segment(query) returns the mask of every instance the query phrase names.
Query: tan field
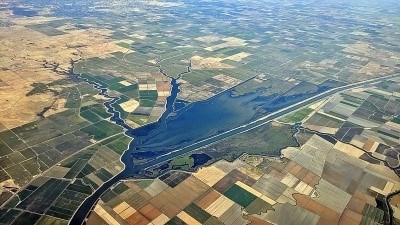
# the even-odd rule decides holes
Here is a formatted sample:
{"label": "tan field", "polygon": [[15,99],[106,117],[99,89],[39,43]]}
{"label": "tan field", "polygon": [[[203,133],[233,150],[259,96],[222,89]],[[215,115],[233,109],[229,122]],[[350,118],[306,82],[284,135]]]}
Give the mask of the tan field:
{"label": "tan field", "polygon": [[107,224],[114,225],[119,225],[120,223],[111,216],[102,206],[98,205],[97,204],[94,210],[103,220],[107,222]]}
{"label": "tan field", "polygon": [[240,52],[240,53],[230,56],[224,59],[227,59],[239,62],[240,61],[245,58],[249,56],[251,56],[251,54],[244,52]]}
{"label": "tan field", "polygon": [[245,40],[234,37],[230,37],[226,38],[221,39],[226,42],[219,44],[205,48],[205,50],[210,51],[214,51],[228,47],[243,46],[247,45],[246,41]]}
{"label": "tan field", "polygon": [[203,36],[196,38],[195,39],[195,40],[200,41],[206,43],[212,43],[220,40],[221,39],[217,36],[211,35],[205,35],[207,36]]}
{"label": "tan field", "polygon": [[192,69],[196,70],[199,69],[221,69],[234,68],[233,66],[220,62],[224,59],[216,57],[210,57],[204,58],[200,56],[194,56],[191,58],[192,62]]}
{"label": "tan field", "polygon": [[125,81],[120,81],[119,83],[125,86],[128,86],[133,85],[129,82],[124,80]]}
{"label": "tan field", "polygon": [[181,212],[176,216],[179,218],[187,224],[197,225],[201,225],[201,223],[196,220],[185,212],[183,211]]}
{"label": "tan field", "polygon": [[202,181],[206,184],[210,186],[214,185],[216,183],[223,177],[227,174],[214,166],[209,166],[211,167],[206,167],[201,169],[196,173],[193,175]]}
{"label": "tan field", "polygon": [[139,102],[133,99],[131,99],[125,102],[120,104],[121,108],[125,111],[128,112],[132,112],[139,106]]}
{"label": "tan field", "polygon": [[[2,105],[0,123],[9,129],[34,121],[38,119],[37,113],[41,112],[46,107],[53,106],[44,116],[48,116],[62,111],[65,103],[65,99],[60,99],[51,93],[40,93],[28,96],[25,95],[33,89],[32,83],[42,83],[46,84],[58,80],[67,78],[66,72],[71,68],[71,60],[77,60],[82,58],[99,57],[103,57],[114,52],[123,52],[127,50],[108,41],[107,38],[112,32],[106,29],[100,30],[73,30],[63,35],[53,36],[49,36],[23,26],[54,20],[54,18],[35,17],[27,19],[16,19],[12,21],[17,25],[6,27],[0,27],[0,63],[1,73],[0,102]],[[57,68],[43,66],[46,62],[50,65],[58,65]],[[57,87],[60,91],[63,87]]]}

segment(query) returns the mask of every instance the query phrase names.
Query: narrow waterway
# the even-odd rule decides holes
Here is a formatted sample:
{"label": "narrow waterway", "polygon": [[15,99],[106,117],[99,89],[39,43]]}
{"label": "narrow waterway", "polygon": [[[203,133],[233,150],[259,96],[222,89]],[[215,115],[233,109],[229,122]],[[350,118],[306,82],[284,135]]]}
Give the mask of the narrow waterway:
{"label": "narrow waterway", "polygon": [[[125,167],[123,171],[112,178],[112,179],[105,183],[98,189],[89,197],[85,201],[78,209],[71,220],[69,224],[82,224],[93,206],[100,197],[106,190],[119,181],[128,177],[135,173],[139,173],[141,171],[137,169],[131,169],[136,167],[133,164],[132,158],[132,154],[130,150],[133,143],[132,141],[127,151],[125,151],[120,160],[124,163]],[[99,84],[84,78],[77,74],[73,74],[85,82],[91,85],[103,95],[111,100],[104,103],[104,105],[107,109],[107,112],[111,113],[112,115],[110,119],[118,125],[125,129],[125,134],[130,137],[134,138],[135,129],[126,124],[124,120],[120,118],[120,112],[116,110],[113,106],[120,98],[108,94],[108,89]],[[179,84],[177,80],[180,76],[177,78],[171,78],[171,93],[169,97],[167,97],[166,103],[166,107],[165,111],[160,118],[159,121],[164,121],[168,116],[168,115],[174,111],[174,103],[178,95],[179,91]],[[158,127],[158,123],[148,124],[149,129],[155,129]]]}

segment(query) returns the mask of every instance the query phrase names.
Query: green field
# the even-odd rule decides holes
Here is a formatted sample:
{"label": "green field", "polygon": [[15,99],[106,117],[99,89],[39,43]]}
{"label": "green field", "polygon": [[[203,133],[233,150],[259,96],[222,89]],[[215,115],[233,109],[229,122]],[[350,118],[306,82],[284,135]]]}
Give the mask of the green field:
{"label": "green field", "polygon": [[203,224],[212,216],[207,212],[205,211],[197,205],[193,203],[184,209],[185,212],[201,223]]}
{"label": "green field", "polygon": [[279,119],[279,121],[280,121],[284,123],[288,123],[292,124],[300,122],[306,118],[309,114],[313,112],[313,110],[309,108],[304,108],[289,114]]}
{"label": "green field", "polygon": [[254,195],[235,184],[229,188],[224,194],[224,195],[230,199],[243,207],[246,207],[250,205],[253,201],[257,199],[258,198]]}
{"label": "green field", "polygon": [[178,168],[182,170],[188,170],[193,167],[194,163],[194,159],[191,157],[187,155],[186,156],[180,157],[179,157],[172,159],[170,163],[169,162],[169,167],[172,169]]}
{"label": "green field", "polygon": [[118,42],[117,45],[125,48],[130,49],[131,47],[131,45],[125,42]]}

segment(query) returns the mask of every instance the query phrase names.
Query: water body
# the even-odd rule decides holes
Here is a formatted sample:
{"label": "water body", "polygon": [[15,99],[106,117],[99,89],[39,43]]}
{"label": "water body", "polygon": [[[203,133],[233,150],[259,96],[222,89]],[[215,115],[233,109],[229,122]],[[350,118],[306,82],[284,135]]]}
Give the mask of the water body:
{"label": "water body", "polygon": [[[261,100],[259,96],[263,93],[263,89],[249,94],[237,97],[232,97],[232,91],[227,91],[205,101],[187,104],[182,108],[174,109],[174,105],[179,92],[179,84],[175,78],[172,78],[171,83],[172,87],[171,91],[171,95],[167,98],[166,109],[164,113],[157,122],[135,129],[130,128],[120,117],[119,112],[115,110],[113,106],[119,99],[119,97],[108,96],[106,88],[100,85],[84,79],[87,82],[91,84],[104,95],[112,99],[104,104],[112,115],[111,120],[126,129],[126,134],[134,139],[130,144],[129,149],[122,155],[121,160],[125,165],[125,169],[119,174],[107,182],[102,186],[82,204],[71,220],[70,224],[82,224],[87,215],[96,202],[105,191],[120,180],[139,175],[144,169],[172,158],[194,150],[205,145],[230,136],[243,131],[248,128],[243,128],[235,131],[225,132],[231,129],[238,127],[255,119],[258,115],[261,109],[268,111],[280,109],[293,102],[288,100],[287,104],[276,104],[281,98],[275,98],[267,103]],[[150,160],[141,164],[133,164],[133,157],[139,157],[147,158]],[[297,101],[307,97],[308,95],[297,96]],[[199,157],[198,161],[207,160]],[[210,135],[215,137],[209,139]]]}
{"label": "water body", "polygon": [[176,99],[174,105],[174,110],[177,111],[183,108],[189,104],[190,103],[183,100]]}
{"label": "water body", "polygon": [[38,15],[38,12],[33,10],[25,9],[26,8],[16,7],[17,6],[11,8],[12,12],[13,10],[13,15],[20,16],[33,17]]}
{"label": "water body", "polygon": [[251,103],[259,94],[258,92],[243,96],[234,98],[230,96],[230,92],[226,92],[214,98],[204,101],[191,104],[175,112],[168,114],[160,119],[157,123],[134,130],[132,134],[135,138],[130,147],[134,156],[141,157],[141,155],[149,154],[153,156],[163,154],[182,147],[186,145],[189,145],[213,135],[220,133],[248,122],[256,115],[257,110],[255,109],[256,103]]}
{"label": "water body", "polygon": [[193,144],[209,137],[223,133],[229,130],[240,126],[256,119],[263,115],[279,110],[309,97],[323,92],[332,88],[328,86],[321,86],[314,91],[306,94],[299,94],[284,96],[275,95],[267,96],[260,96],[265,91],[261,89],[252,93],[233,98],[231,89],[207,100],[194,103],[188,105],[178,111],[170,111],[168,104],[173,104],[176,93],[172,91],[173,100],[167,103],[167,110],[157,123],[142,127],[132,131],[131,134],[135,138],[132,143],[129,150],[132,151],[132,157],[141,160],[150,159]]}
{"label": "water body", "polygon": [[[178,110],[174,110],[174,104],[179,92],[179,84],[176,79],[172,78],[171,83],[172,87],[171,96],[167,98],[166,109],[158,122],[136,129],[132,129],[120,118],[119,113],[111,106],[120,98],[107,95],[107,89],[97,84],[93,85],[106,96],[113,99],[104,104],[113,115],[110,119],[126,129],[126,134],[134,138],[126,152],[122,155],[121,159],[126,168],[119,174],[101,186],[94,194],[84,201],[71,220],[69,224],[81,224],[96,202],[105,191],[120,180],[139,175],[146,168],[192,151],[217,141],[251,129],[266,123],[271,120],[326,97],[344,90],[373,83],[390,77],[384,77],[376,80],[361,84],[356,84],[330,90],[329,87],[320,87],[314,92],[305,94],[270,98],[266,97],[262,102],[260,96],[262,90],[239,97],[232,97],[231,92],[227,91],[208,100],[189,104]],[[279,113],[272,114],[260,120],[252,122],[262,112],[275,112],[282,109]],[[149,159],[145,162],[140,164],[133,164],[133,157]],[[305,100],[301,104],[293,105],[291,104]],[[400,74],[389,76],[394,78]],[[317,97],[309,98],[320,93]]]}

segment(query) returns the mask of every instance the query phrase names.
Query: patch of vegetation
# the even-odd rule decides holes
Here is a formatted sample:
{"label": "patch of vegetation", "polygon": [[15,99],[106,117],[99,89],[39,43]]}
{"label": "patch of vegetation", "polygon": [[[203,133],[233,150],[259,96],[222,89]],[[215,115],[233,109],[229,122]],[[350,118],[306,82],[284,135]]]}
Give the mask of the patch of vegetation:
{"label": "patch of vegetation", "polygon": [[142,100],[141,98],[139,105],[142,107],[155,107],[153,106],[157,103],[155,101],[144,99]]}
{"label": "patch of vegetation", "polygon": [[54,95],[58,95],[59,93],[59,92],[50,88],[52,85],[42,83],[38,82],[36,82],[30,85],[34,88],[29,92],[25,95],[27,96],[31,96],[36,94],[40,94],[48,92],[52,92]]}
{"label": "patch of vegetation", "polygon": [[201,223],[204,224],[211,216],[210,214],[197,205],[193,203],[192,203],[183,210],[195,219]]}
{"label": "patch of vegetation", "polygon": [[258,198],[254,195],[235,184],[229,188],[224,194],[224,195],[230,199],[243,207],[246,207],[250,205],[253,201],[257,199]]}
{"label": "patch of vegetation", "polygon": [[95,57],[80,61],[74,65],[74,73],[81,74],[82,78],[83,77],[101,84],[107,86],[106,80],[99,80],[101,74],[110,74],[122,77],[132,73],[133,70],[135,73],[139,73],[143,72],[146,73],[159,72],[158,68],[152,64],[148,62],[151,58],[145,55],[138,52],[133,53],[123,54],[119,54],[115,53],[113,57],[101,58]]}
{"label": "patch of vegetation", "polygon": [[217,70],[195,70],[197,71],[192,71],[191,73],[184,75],[182,79],[183,79],[191,84],[198,86],[199,85],[203,84],[206,80],[219,74],[221,74],[221,71]]}
{"label": "patch of vegetation", "polygon": [[108,147],[117,153],[117,154],[122,155],[128,148],[129,144],[131,140],[132,139],[128,137],[122,134],[121,134],[118,139],[111,141],[113,142],[107,143],[107,147]]}
{"label": "patch of vegetation", "polygon": [[256,77],[256,78],[248,80],[248,81],[241,84],[237,86],[233,89],[232,96],[236,97],[241,96],[252,93],[262,90],[262,96],[269,96],[279,94],[281,94],[291,89],[294,85],[291,83],[282,81],[281,79],[276,78],[272,77],[264,78],[261,79]]}
{"label": "patch of vegetation", "polygon": [[0,20],[0,27],[7,27],[15,25],[15,23],[8,21],[4,21]]}
{"label": "patch of vegetation", "polygon": [[196,151],[171,160],[167,162],[150,168],[146,170],[146,174],[150,176],[158,176],[167,172],[171,169],[189,171],[195,171],[198,167],[210,164],[219,160],[224,159],[228,161],[233,161],[235,160],[245,153],[252,155],[275,156],[280,156],[281,152],[281,149],[291,146],[297,146],[296,140],[293,136],[295,131],[291,125],[286,125],[272,122],[267,124],[246,132],[225,139],[221,141],[200,149]]}
{"label": "patch of vegetation", "polygon": [[118,44],[116,45],[129,49],[131,48],[131,46],[129,43],[123,42],[119,42],[115,44]]}
{"label": "patch of vegetation", "polygon": [[400,124],[400,116],[396,116],[398,117],[393,118],[391,122],[393,122],[399,124]]}
{"label": "patch of vegetation", "polygon": [[144,125],[146,124],[149,117],[145,115],[141,115],[129,114],[126,119],[130,120],[139,125]]}
{"label": "patch of vegetation", "polygon": [[66,108],[79,108],[81,105],[81,98],[80,93],[78,89],[79,88],[73,87],[68,91],[67,100],[67,101],[65,105]]}
{"label": "patch of vegetation", "polygon": [[306,118],[313,110],[309,108],[305,108],[301,109],[292,113],[291,113],[280,119],[278,120],[284,123],[288,123],[292,124],[300,122]]}
{"label": "patch of vegetation", "polygon": [[126,39],[130,39],[131,37],[124,33],[119,31],[114,31],[111,37],[112,38],[118,40]]}
{"label": "patch of vegetation", "polygon": [[244,153],[247,153],[253,155],[280,156],[280,150],[289,146],[295,146],[298,144],[293,136],[294,130],[292,126],[273,123],[269,123],[244,133],[231,137],[230,137],[203,149],[204,152],[216,159],[225,159],[232,162],[234,160]]}
{"label": "patch of vegetation", "polygon": [[80,112],[80,116],[81,116],[85,119],[91,122],[95,123],[101,120],[101,118],[96,114],[89,110],[85,110]]}
{"label": "patch of vegetation", "polygon": [[189,170],[192,166],[193,168],[194,163],[194,159],[192,157],[188,156],[181,156],[183,157],[174,158],[169,164],[170,169],[174,169],[178,168],[182,170]]}
{"label": "patch of vegetation", "polygon": [[93,137],[95,140],[99,140],[104,139],[112,135],[119,133],[123,131],[123,129],[117,125],[114,124],[110,122],[106,121],[103,120],[82,129],[80,130],[82,131],[88,135]]}
{"label": "patch of vegetation", "polygon": [[139,91],[140,99],[143,100],[147,100],[156,101],[158,96],[158,94],[156,90],[145,90],[143,91]]}
{"label": "patch of vegetation", "polygon": [[45,24],[34,24],[36,25],[32,25],[26,26],[29,28],[39,32],[48,36],[55,36],[62,35],[66,34],[66,33],[53,27],[49,26]]}

